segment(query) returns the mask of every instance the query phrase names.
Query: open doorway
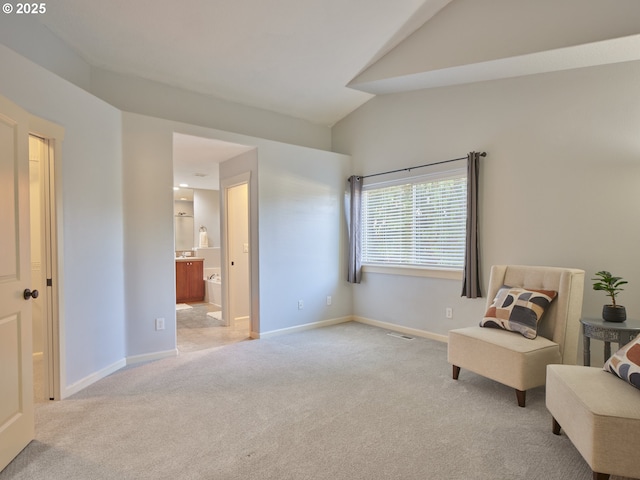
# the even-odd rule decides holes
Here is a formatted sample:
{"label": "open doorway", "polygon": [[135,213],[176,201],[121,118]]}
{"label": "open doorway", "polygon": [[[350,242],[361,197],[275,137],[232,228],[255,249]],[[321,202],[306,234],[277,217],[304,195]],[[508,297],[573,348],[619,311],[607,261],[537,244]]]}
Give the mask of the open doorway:
{"label": "open doorway", "polygon": [[[223,314],[228,300],[222,293],[222,285],[228,280],[223,277],[222,260],[226,246],[221,237],[222,204],[224,200],[219,178],[219,164],[248,152],[255,148],[219,140],[174,133],[173,139],[174,201],[174,237],[176,257],[176,330],[177,346],[180,353],[221,346],[250,338],[250,329],[248,313],[245,321],[231,322],[229,316]],[[202,272],[195,281],[199,282],[196,295],[184,296],[179,276],[183,275],[185,261],[194,270]],[[186,231],[178,225],[190,224]],[[177,301],[185,298],[189,300]]]}
{"label": "open doorway", "polygon": [[34,383],[34,402],[43,402],[60,398],[59,385],[59,352],[56,254],[57,250],[55,230],[54,151],[50,140],[30,133],[29,138],[30,220],[31,268],[32,288],[38,291],[38,296],[32,296],[32,344]]}

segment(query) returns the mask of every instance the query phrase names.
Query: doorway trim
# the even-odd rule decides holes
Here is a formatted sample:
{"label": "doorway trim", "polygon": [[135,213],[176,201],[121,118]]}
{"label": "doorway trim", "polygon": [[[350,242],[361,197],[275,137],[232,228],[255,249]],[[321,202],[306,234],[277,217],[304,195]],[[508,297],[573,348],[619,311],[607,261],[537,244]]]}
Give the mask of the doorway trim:
{"label": "doorway trim", "polygon": [[229,256],[229,214],[228,193],[231,188],[247,184],[248,230],[249,243],[248,260],[248,287],[250,327],[250,332],[255,332],[253,305],[253,291],[252,287],[253,283],[253,254],[252,241],[253,235],[251,221],[251,187],[250,183],[251,177],[251,170],[237,175],[220,180],[221,224],[221,250],[222,304],[222,316],[227,326],[231,325],[230,310]]}
{"label": "doorway trim", "polygon": [[44,140],[45,144],[44,174],[42,178],[44,207],[43,213],[45,230],[43,231],[45,256],[44,262],[47,282],[45,287],[46,335],[45,345],[47,365],[47,381],[45,387],[47,397],[51,400],[58,400],[62,399],[61,393],[65,378],[64,373],[64,343],[63,326],[62,303],[63,282],[59,272],[59,265],[63,264],[62,231],[61,165],[62,151],[62,142],[64,138],[64,128],[56,124],[33,115],[29,115],[29,134],[39,137]]}

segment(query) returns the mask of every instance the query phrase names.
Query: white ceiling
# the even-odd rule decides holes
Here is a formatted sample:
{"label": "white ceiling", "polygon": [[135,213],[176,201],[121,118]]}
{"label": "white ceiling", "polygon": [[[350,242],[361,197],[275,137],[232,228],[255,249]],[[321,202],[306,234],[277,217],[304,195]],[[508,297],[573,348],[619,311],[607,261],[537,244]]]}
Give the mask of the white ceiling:
{"label": "white ceiling", "polygon": [[370,98],[370,94],[346,87],[348,83],[364,68],[423,24],[451,0],[137,0],[56,0],[39,19],[91,65],[164,83],[236,102],[277,112],[323,125],[332,125]]}
{"label": "white ceiling", "polygon": [[[371,94],[350,88],[346,85],[359,73],[421,26],[452,0],[156,0],[55,0],[38,19],[93,66],[171,85],[231,101],[288,115],[322,125],[332,125],[371,98]],[[193,188],[218,189],[218,163],[245,152],[249,147],[176,134],[174,138],[174,183],[188,183]]]}
{"label": "white ceiling", "polygon": [[[572,8],[559,9],[556,14],[574,15],[580,8],[588,21],[581,27],[583,31],[598,33],[601,27],[622,25],[619,31],[631,37],[619,38],[607,31],[602,41],[583,45],[583,41],[568,42],[567,48],[535,49],[529,54],[497,56],[490,60],[386,77],[375,75],[410,43],[414,32],[429,32],[421,27],[445,6],[452,4],[428,25],[436,23],[439,18],[456,13],[467,22],[477,22],[477,15],[483,13],[487,31],[500,33],[508,23],[497,14],[513,5],[507,0],[498,11],[486,12],[478,3],[447,0],[223,0],[101,0],[55,0],[38,19],[93,66],[194,91],[230,101],[287,115],[322,125],[331,126],[370,99],[372,95],[550,71],[640,58],[640,39],[636,21],[640,13],[634,0],[619,0],[622,14],[597,0],[590,0],[591,10],[582,8],[587,0],[564,0]],[[195,188],[218,189],[218,163],[248,151],[251,147],[176,134],[174,138],[174,183],[187,183]],[[420,43],[413,56],[418,63],[428,56]],[[547,9],[554,4],[549,0],[539,10],[544,15],[538,20],[547,23]],[[534,23],[529,28],[537,42],[543,39]],[[514,8],[538,5],[522,0]],[[479,9],[474,16],[462,9],[470,7]],[[430,49],[443,49],[439,42],[431,42]],[[515,22],[516,28],[525,30],[526,24]],[[482,35],[476,41],[493,38]]]}
{"label": "white ceiling", "polygon": [[[182,134],[174,133],[173,138],[174,180],[174,185],[187,184],[190,189],[218,189],[219,183],[219,163],[238,156],[255,148],[250,146],[243,145],[217,140]],[[173,197],[178,198],[189,196],[189,192],[176,192]]]}

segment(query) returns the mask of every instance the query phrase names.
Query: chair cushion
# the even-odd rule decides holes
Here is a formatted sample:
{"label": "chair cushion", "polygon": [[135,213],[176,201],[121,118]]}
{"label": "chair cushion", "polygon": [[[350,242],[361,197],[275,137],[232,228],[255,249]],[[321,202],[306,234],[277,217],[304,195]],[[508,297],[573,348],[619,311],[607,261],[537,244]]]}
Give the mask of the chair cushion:
{"label": "chair cushion", "polygon": [[533,339],[537,337],[537,326],[546,309],[556,296],[557,292],[550,290],[541,290],[527,289],[520,287],[510,287],[505,285],[499,290],[480,323],[481,327],[499,328],[520,333],[526,338]]}
{"label": "chair cushion", "polygon": [[640,468],[640,434],[640,392],[599,368],[570,365],[549,365],[547,369],[546,398],[546,405],[551,414],[558,422],[564,432],[594,471],[638,479]]}
{"label": "chair cushion", "polygon": [[482,328],[476,326],[457,329],[449,331],[448,352],[448,363],[487,377],[522,391],[545,384],[546,364],[562,362],[559,345],[549,339],[539,336],[534,339],[528,339],[516,333],[500,329]]}
{"label": "chair cushion", "polygon": [[640,335],[633,340],[619,349],[611,358],[607,360],[603,368],[606,371],[610,372],[629,383],[640,390]]}

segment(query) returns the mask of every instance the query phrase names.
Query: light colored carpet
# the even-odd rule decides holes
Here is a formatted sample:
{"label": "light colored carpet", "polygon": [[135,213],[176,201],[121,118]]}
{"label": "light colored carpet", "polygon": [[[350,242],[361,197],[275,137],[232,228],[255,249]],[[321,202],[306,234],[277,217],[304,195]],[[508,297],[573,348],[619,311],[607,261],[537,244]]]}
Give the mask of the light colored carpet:
{"label": "light colored carpet", "polygon": [[544,389],[529,390],[526,409],[518,408],[513,390],[463,370],[458,381],[451,380],[451,368],[446,361],[446,344],[420,338],[409,341],[388,335],[386,330],[351,322],[325,328],[194,352],[118,371],[66,400],[37,405],[36,439],[0,475],[0,480],[79,480],[178,479],[257,480],[375,479],[590,480],[590,469],[565,435],[556,436],[551,433],[551,418],[544,405]]}
{"label": "light colored carpet", "polygon": [[193,307],[187,304],[181,303],[180,304],[176,304],[176,311],[185,310],[187,310],[193,308]]}

